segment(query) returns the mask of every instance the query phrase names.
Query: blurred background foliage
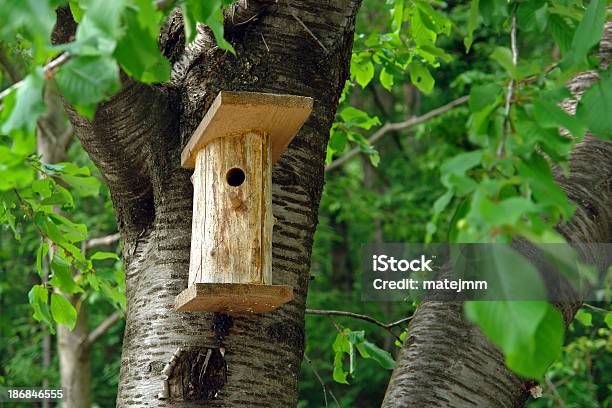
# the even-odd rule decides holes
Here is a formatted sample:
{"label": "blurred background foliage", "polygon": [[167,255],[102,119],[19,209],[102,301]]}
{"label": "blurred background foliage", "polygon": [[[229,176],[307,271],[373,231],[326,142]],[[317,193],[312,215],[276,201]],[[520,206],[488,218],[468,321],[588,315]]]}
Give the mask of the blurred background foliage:
{"label": "blurred background foliage", "polygon": [[[307,308],[315,310],[336,310],[360,313],[388,324],[412,314],[416,305],[396,303],[370,303],[360,301],[360,254],[362,245],[374,242],[449,242],[457,212],[468,197],[456,197],[444,211],[433,211],[437,201],[447,190],[440,177],[440,164],[461,153],[478,149],[480,143],[469,135],[472,112],[465,99],[449,110],[417,125],[388,132],[373,145],[368,140],[382,125],[410,120],[468,95],[474,87],[506,83],[509,74],[499,59],[491,58],[498,47],[509,47],[508,3],[480,0],[480,13],[474,22],[473,2],[365,0],[358,16],[351,73],[330,138],[325,185],[313,250]],[[340,405],[344,407],[372,407],[380,405],[391,373],[387,355],[395,356],[406,322],[387,330],[363,320],[347,317],[306,314],[306,353],[300,379],[300,408]],[[35,223],[21,222],[28,217],[28,206],[13,199],[14,207],[3,212],[16,214],[17,224],[5,217],[0,230],[0,386],[60,386],[56,336],[49,335],[57,322],[34,317],[27,297],[33,286],[42,284],[36,264],[49,268],[40,259],[41,236]],[[612,389],[610,313],[597,306],[583,308],[567,333],[561,356],[552,364],[542,384],[542,396],[527,403],[531,407],[612,407]],[[70,185],[49,173],[56,184],[67,187],[72,197],[58,203],[74,223],[85,225],[87,239],[111,235],[117,232],[109,194],[103,183]],[[114,242],[103,246],[96,267],[109,289],[96,288],[95,280],[84,283],[80,298],[87,309],[90,331],[118,310],[122,314],[122,264],[103,254],[120,253],[121,248]],[[92,346],[92,400],[97,408],[114,406],[119,371],[123,325],[120,319]],[[559,44],[571,42],[572,32],[543,35],[536,13],[546,2],[529,1],[516,3],[534,7],[517,14],[520,33],[518,44],[522,59],[543,68],[557,63],[563,54]],[[1,89],[6,89],[37,63],[27,38],[15,43],[0,43]],[[579,21],[588,2],[562,1],[553,5],[566,14],[559,20],[554,13],[555,24],[574,30],[571,20]],[[90,171],[92,178],[102,179],[74,137],[70,139],[64,160]],[[85,277],[93,267],[93,259],[82,247]],[[35,131],[21,135],[24,146],[36,146]],[[356,147],[361,152],[341,165],[335,162]],[[18,176],[30,183],[34,179],[36,165]],[[52,351],[44,351],[45,338]],[[466,37],[472,48],[466,54]],[[45,369],[44,358],[51,358]]]}

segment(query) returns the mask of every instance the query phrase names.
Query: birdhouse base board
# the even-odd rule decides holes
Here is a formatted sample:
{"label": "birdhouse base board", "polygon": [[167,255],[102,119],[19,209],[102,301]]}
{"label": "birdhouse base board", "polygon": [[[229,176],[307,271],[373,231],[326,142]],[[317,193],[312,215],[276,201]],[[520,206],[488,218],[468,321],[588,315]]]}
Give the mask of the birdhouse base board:
{"label": "birdhouse base board", "polygon": [[282,285],[250,284],[235,283],[195,283],[175,297],[175,310],[181,312],[212,312],[235,313],[263,313],[271,311],[293,299],[293,287]]}

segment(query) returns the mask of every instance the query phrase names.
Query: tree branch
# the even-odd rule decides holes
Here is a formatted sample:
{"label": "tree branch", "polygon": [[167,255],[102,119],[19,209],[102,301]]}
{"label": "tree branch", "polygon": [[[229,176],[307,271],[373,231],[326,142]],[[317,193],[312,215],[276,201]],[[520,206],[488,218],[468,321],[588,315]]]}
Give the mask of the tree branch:
{"label": "tree branch", "polygon": [[[514,92],[515,82],[514,78],[511,78],[508,84],[506,98],[504,108],[504,132],[500,144],[496,153],[499,158],[503,158],[505,151],[505,144],[511,130],[510,117],[510,111]],[[516,11],[516,6],[512,10],[510,37],[512,60],[512,65],[516,68],[518,60],[518,49],[516,39],[517,26]]]}
{"label": "tree branch", "polygon": [[98,238],[93,238],[84,242],[85,248],[91,248],[101,246],[107,246],[112,244],[116,242],[120,239],[120,233],[116,233]]}
{"label": "tree branch", "polygon": [[[404,121],[395,123],[387,123],[377,130],[367,141],[372,145],[375,143],[388,133],[394,131],[403,130],[418,125],[443,114],[458,106],[459,106],[465,103],[469,100],[469,96],[465,95],[452,101],[447,104],[419,116],[412,117]],[[329,172],[345,164],[360,153],[360,148],[357,147],[352,149],[347,153],[334,161],[325,167],[325,172]]]}
{"label": "tree branch", "polygon": [[[61,54],[56,58],[44,66],[43,69],[44,76],[47,77],[53,76],[55,70],[68,61],[71,55],[65,52]],[[0,94],[0,102],[10,93],[14,90],[22,86],[24,81],[20,80],[4,90]],[[2,108],[0,105],[0,112]]]}
{"label": "tree branch", "polygon": [[347,311],[329,310],[307,309],[305,311],[306,314],[316,315],[331,316],[338,316],[349,317],[366,321],[376,325],[389,331],[393,327],[399,326],[411,320],[413,316],[406,317],[393,322],[388,323],[384,323],[370,316]]}
{"label": "tree branch", "polygon": [[103,321],[93,330],[89,334],[82,344],[82,347],[87,348],[91,347],[94,343],[116,323],[121,319],[121,315],[117,310],[110,315]]}

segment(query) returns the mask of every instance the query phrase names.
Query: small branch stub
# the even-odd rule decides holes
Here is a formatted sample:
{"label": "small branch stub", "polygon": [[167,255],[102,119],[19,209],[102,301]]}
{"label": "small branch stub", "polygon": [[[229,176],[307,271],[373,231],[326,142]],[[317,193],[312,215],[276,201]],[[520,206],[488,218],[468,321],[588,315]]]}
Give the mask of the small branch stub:
{"label": "small branch stub", "polygon": [[313,100],[306,97],[255,93],[222,91],[217,97],[183,150],[181,157],[183,167],[194,168],[192,179],[194,191],[191,252],[188,288],[177,296],[174,307],[178,311],[197,311],[235,313],[257,313],[268,312],[293,299],[292,287],[272,284],[272,230],[275,219],[272,214],[271,193],[271,178],[272,166],[279,158],[307,118],[312,108]]}

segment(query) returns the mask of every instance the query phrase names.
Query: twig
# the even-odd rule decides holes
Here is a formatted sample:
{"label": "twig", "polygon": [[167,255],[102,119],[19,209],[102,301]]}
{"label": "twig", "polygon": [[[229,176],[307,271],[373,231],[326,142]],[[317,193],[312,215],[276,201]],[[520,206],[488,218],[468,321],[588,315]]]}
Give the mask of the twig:
{"label": "twig", "polygon": [[[514,77],[512,77],[509,82],[506,96],[505,105],[504,131],[501,141],[497,151],[498,158],[502,158],[504,156],[506,140],[510,131],[510,114],[511,104],[514,92],[515,82]],[[512,11],[510,36],[512,59],[513,66],[516,67],[518,60],[518,50],[516,40],[517,25],[516,16],[516,7]]]}
{"label": "twig", "polygon": [[364,320],[376,325],[388,331],[392,334],[399,340],[399,337],[390,330],[394,327],[402,325],[402,324],[411,320],[412,316],[407,317],[393,322],[388,323],[384,323],[370,316],[347,311],[329,310],[306,309],[305,313],[313,315],[334,316],[341,316],[354,318]]}
{"label": "twig", "polygon": [[269,54],[270,50],[271,49],[267,46],[269,45],[267,44],[263,35],[263,33],[260,33],[262,40]]}
{"label": "twig", "polygon": [[[465,103],[469,100],[469,96],[465,95],[452,101],[447,104],[432,110],[422,115],[412,117],[404,121],[395,123],[387,123],[377,130],[368,140],[369,144],[372,145],[384,136],[387,132],[402,130],[409,128],[427,121],[433,118],[441,115],[451,110],[452,109]],[[354,157],[360,153],[360,148],[357,147],[352,149],[347,153],[326,166],[325,172],[331,171],[343,165]]]}
{"label": "twig", "polygon": [[598,306],[594,306],[587,303],[583,303],[583,307],[584,306],[593,310],[596,311],[604,313],[612,313],[612,311],[597,307]]}
{"label": "twig", "polygon": [[311,369],[320,383],[323,389],[325,404],[326,408],[328,405],[327,397],[327,393],[328,391],[331,397],[332,397],[336,404],[336,406],[340,407],[341,406],[332,391],[326,387],[325,383],[314,366],[311,359],[310,359],[306,353],[304,353],[304,358],[305,360],[309,365]]}
{"label": "twig", "polygon": [[561,397],[556,387],[552,381],[545,374],[544,378],[547,385],[551,390],[560,407],[565,407],[566,405],[564,401]]}
{"label": "twig", "polygon": [[[70,59],[70,53],[64,52],[43,67],[43,73],[46,78],[52,77],[55,70],[65,63]],[[10,93],[14,90],[22,86],[25,80],[21,80],[14,84],[9,87],[0,93],[0,102]]]}
{"label": "twig", "polygon": [[292,15],[304,29],[319,45],[325,52],[327,55],[329,52],[328,50],[315,35],[302,21],[296,14],[292,12]]}
{"label": "twig", "polygon": [[89,248],[101,246],[105,246],[110,245],[116,242],[120,239],[120,233],[117,233],[105,236],[96,238],[93,238],[84,242],[84,244],[85,248]]}
{"label": "twig", "polygon": [[93,344],[105,333],[116,323],[121,319],[121,315],[117,310],[110,315],[103,321],[93,330],[89,334],[83,343],[83,348],[89,348]]}

